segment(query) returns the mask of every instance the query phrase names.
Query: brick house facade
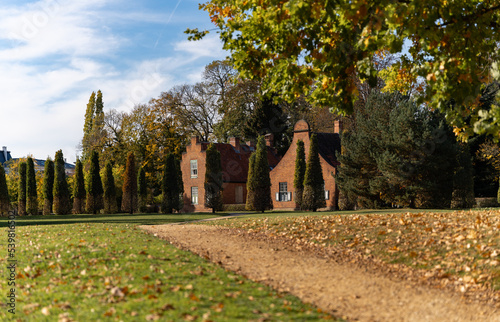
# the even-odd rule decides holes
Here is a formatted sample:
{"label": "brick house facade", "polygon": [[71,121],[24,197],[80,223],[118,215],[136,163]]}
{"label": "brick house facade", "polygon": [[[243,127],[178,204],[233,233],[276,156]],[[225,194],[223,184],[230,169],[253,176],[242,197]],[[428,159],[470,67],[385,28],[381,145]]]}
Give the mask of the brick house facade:
{"label": "brick house facade", "polygon": [[[230,138],[230,143],[214,143],[217,149],[221,154],[221,163],[223,175],[223,204],[245,204],[247,192],[246,187],[249,159],[251,154],[255,149],[255,145],[250,142],[241,144],[239,138]],[[207,212],[212,210],[204,206],[204,200],[205,192],[204,187],[206,160],[206,150],[209,146],[209,142],[200,142],[198,137],[192,137],[191,142],[186,148],[186,152],[182,153],[181,167],[184,189],[184,206],[181,212]],[[271,168],[277,165],[280,159],[275,150],[271,145],[272,137],[267,137],[268,151],[268,160]]]}
{"label": "brick house facade", "polygon": [[[285,210],[294,210],[298,208],[295,202],[294,178],[297,143],[299,139],[303,141],[307,161],[310,145],[310,136],[312,133],[309,125],[305,120],[301,120],[295,123],[293,140],[289,148],[277,166],[270,172],[271,184],[271,190],[274,209]],[[338,209],[338,190],[335,183],[336,168],[339,164],[336,158],[336,151],[340,151],[340,140],[341,124],[337,120],[335,123],[335,133],[316,133],[318,139],[319,153],[323,176],[325,183],[325,196],[328,210],[334,210]]]}

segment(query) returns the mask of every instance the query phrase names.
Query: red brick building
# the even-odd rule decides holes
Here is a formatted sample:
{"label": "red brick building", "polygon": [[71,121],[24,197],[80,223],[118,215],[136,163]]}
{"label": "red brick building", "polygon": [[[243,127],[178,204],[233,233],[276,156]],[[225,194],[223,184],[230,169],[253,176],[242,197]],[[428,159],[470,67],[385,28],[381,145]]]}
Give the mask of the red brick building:
{"label": "red brick building", "polygon": [[[238,138],[231,138],[229,144],[221,143],[214,143],[217,149],[221,154],[221,163],[223,174],[223,204],[245,204],[247,192],[246,187],[249,158],[255,149],[255,145],[250,142],[242,144]],[[200,142],[197,137],[193,137],[182,156],[181,166],[184,188],[184,203],[183,212],[199,212],[212,211],[204,206],[204,198],[205,194],[204,187],[206,159],[206,150],[209,144],[208,142]],[[268,136],[266,140],[268,147],[268,160],[271,168],[277,165],[280,159],[272,145],[272,137]]]}
{"label": "red brick building", "polygon": [[[297,143],[299,139],[303,141],[307,161],[310,144],[310,136],[312,133],[309,125],[306,121],[302,120],[297,122],[294,128],[294,135],[293,140],[289,148],[277,166],[270,172],[271,184],[271,190],[274,209],[290,210],[297,209],[295,201],[294,177]],[[340,151],[341,146],[339,133],[341,132],[340,123],[336,120],[335,127],[335,133],[316,133],[318,140],[319,150],[319,154],[325,186],[325,196],[327,205],[326,209],[333,210],[338,209],[338,190],[335,183],[336,168],[339,164],[336,158],[336,151]]]}

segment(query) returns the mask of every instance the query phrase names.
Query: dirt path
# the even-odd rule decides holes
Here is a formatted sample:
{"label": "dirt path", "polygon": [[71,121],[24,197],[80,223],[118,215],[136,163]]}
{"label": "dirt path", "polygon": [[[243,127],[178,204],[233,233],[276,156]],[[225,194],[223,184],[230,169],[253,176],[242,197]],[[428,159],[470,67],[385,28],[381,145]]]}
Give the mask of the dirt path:
{"label": "dirt path", "polygon": [[162,238],[181,248],[189,250],[253,280],[265,283],[281,291],[291,292],[305,302],[312,303],[318,307],[335,315],[349,320],[370,321],[500,321],[500,311],[488,306],[477,303],[466,303],[457,295],[434,289],[413,286],[403,281],[396,281],[383,276],[374,274],[350,265],[337,263],[331,259],[322,258],[309,252],[294,250],[277,241],[257,240],[231,229],[201,225],[163,225],[159,226],[142,226],[141,228]]}

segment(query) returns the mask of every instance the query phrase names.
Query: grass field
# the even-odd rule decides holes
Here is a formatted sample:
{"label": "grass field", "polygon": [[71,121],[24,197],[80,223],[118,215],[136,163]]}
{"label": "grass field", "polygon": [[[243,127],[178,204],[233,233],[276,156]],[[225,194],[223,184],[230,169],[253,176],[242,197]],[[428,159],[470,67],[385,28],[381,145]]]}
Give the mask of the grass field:
{"label": "grass field", "polygon": [[500,301],[500,212],[497,208],[471,211],[438,211],[400,210],[396,212],[385,210],[379,211],[337,212],[328,214],[322,213],[308,213],[280,214],[272,216],[245,216],[209,223],[248,230],[252,232],[264,234],[272,238],[281,238],[293,244],[298,248],[310,246],[317,247],[333,247],[338,251],[357,255],[357,258],[365,257],[374,258],[389,264],[402,265],[422,272],[425,279],[437,279],[444,284],[457,282],[463,292],[473,289],[487,289],[497,292],[497,296]]}
{"label": "grass field", "polygon": [[[86,215],[70,216],[26,217],[18,219],[16,231],[16,258],[18,262],[16,280],[16,316],[12,316],[4,304],[0,304],[0,320],[37,321],[143,321],[147,320],[178,321],[290,320],[311,321],[333,318],[291,296],[278,293],[267,287],[227,271],[195,255],[178,249],[136,228],[138,224],[159,224],[210,218],[212,214],[192,215],[119,215]],[[0,285],[1,303],[5,302],[8,289],[6,220],[2,219],[0,246]]]}

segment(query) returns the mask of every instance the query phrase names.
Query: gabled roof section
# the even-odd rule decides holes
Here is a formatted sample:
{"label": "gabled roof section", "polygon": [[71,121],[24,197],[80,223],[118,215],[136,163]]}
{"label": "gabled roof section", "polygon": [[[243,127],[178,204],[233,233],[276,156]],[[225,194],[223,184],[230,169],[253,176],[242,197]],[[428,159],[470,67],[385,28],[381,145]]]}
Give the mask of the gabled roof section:
{"label": "gabled roof section", "polygon": [[8,148],[4,146],[0,152],[0,162],[2,165],[6,162],[12,159],[11,152],[6,149]]}
{"label": "gabled roof section", "polygon": [[341,152],[341,146],[340,135],[337,133],[316,133],[318,140],[318,147],[319,153],[329,164],[336,167],[339,163],[337,160],[336,153],[337,151]]}

